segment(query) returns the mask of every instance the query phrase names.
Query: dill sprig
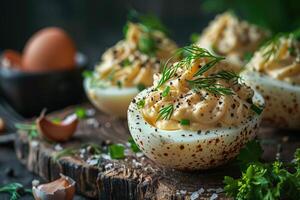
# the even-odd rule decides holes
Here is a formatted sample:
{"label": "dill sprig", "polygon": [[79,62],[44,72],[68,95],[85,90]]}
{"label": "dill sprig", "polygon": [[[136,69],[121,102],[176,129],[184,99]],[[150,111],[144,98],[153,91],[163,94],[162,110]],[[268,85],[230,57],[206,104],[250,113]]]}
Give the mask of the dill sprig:
{"label": "dill sprig", "polygon": [[214,75],[212,76],[218,79],[222,79],[227,81],[231,81],[235,84],[239,83],[237,82],[242,78],[239,75],[234,72],[230,71],[226,71],[225,70],[221,71]]}
{"label": "dill sprig", "polygon": [[162,119],[168,120],[170,119],[172,114],[174,110],[174,108],[172,104],[164,107],[163,107],[159,110],[159,114],[157,120]]}
{"label": "dill sprig", "polygon": [[10,194],[10,200],[17,200],[23,196],[27,194],[32,194],[32,190],[30,189],[25,189],[23,185],[19,183],[11,183],[0,187],[0,193],[6,193]]}
{"label": "dill sprig", "polygon": [[17,129],[23,131],[27,133],[30,139],[32,139],[38,137],[39,134],[38,133],[37,127],[35,123],[31,124],[25,123],[16,123],[15,126]]}
{"label": "dill sprig", "polygon": [[[183,68],[187,68],[191,67],[191,66],[196,59],[205,58],[211,59],[210,60],[210,61],[199,69],[196,73],[195,76],[199,76],[201,75],[212,67],[217,63],[225,58],[213,55],[207,50],[203,48],[201,48],[195,45],[191,45],[179,49],[172,57],[168,59],[163,68],[162,73],[161,79],[160,79],[156,88],[158,88],[168,81],[169,80],[176,74],[177,70],[179,67]],[[183,52],[187,55],[181,60],[173,65],[169,66],[170,62],[174,57],[182,54]]]}
{"label": "dill sprig", "polygon": [[203,78],[198,78],[194,80],[187,80],[187,81],[192,89],[197,92],[203,89],[210,93],[217,95],[232,95],[233,93],[233,91],[229,88],[223,86],[223,85],[216,83],[217,78],[216,80],[214,77],[207,77]]}

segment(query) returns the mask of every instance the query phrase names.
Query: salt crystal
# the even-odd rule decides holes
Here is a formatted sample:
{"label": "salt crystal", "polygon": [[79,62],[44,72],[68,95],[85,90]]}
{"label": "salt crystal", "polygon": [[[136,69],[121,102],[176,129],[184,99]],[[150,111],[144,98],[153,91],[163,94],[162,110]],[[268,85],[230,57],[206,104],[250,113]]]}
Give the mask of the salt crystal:
{"label": "salt crystal", "polygon": [[105,170],[108,170],[113,168],[113,164],[111,163],[109,163],[105,165]]}
{"label": "salt crystal", "polygon": [[89,125],[93,126],[94,128],[98,128],[99,126],[99,122],[94,118],[90,118],[86,120],[86,123]]}
{"label": "salt crystal", "polygon": [[89,116],[94,116],[96,112],[95,109],[91,108],[86,110],[86,115]]}
{"label": "salt crystal", "polygon": [[199,190],[192,193],[190,197],[190,200],[196,200],[198,197],[199,199],[199,197],[205,190],[202,188],[199,189]]}
{"label": "salt crystal", "polygon": [[218,194],[215,193],[214,192],[210,198],[210,200],[214,200],[218,198]]}
{"label": "salt crystal", "polygon": [[64,149],[63,148],[60,144],[56,144],[54,147],[55,152],[56,151],[60,151]]}

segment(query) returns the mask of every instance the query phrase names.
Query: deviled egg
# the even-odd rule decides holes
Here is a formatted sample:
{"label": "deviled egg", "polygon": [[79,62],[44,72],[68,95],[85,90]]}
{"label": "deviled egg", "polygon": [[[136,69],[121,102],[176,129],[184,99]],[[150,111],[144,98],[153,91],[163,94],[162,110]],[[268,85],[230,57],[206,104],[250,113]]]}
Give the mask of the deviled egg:
{"label": "deviled egg", "polygon": [[206,48],[215,53],[222,56],[226,56],[226,60],[236,67],[237,72],[244,64],[247,56],[255,51],[259,46],[264,39],[268,36],[268,32],[257,26],[241,20],[231,12],[226,12],[222,14],[217,16],[216,17],[203,32],[200,36],[196,44],[203,48]]}
{"label": "deviled egg", "polygon": [[260,115],[264,101],[261,95],[242,83],[238,75],[233,72],[234,67],[223,61],[224,58],[214,55],[205,49],[194,45],[183,48],[182,50],[189,53],[185,58],[171,65],[166,64],[161,74],[155,74],[153,86],[139,93],[133,100],[129,106],[128,113],[128,123],[131,135],[141,150],[151,159],[161,165],[172,168],[183,170],[191,170],[212,168],[223,164],[234,158],[245,143],[254,138],[258,129],[261,119]]}
{"label": "deviled egg", "polygon": [[139,23],[133,23],[129,22],[125,27],[126,27],[125,39],[120,41],[114,46],[107,50],[103,55],[100,64],[96,66],[92,75],[85,79],[84,85],[88,97],[95,106],[101,110],[109,114],[121,117],[126,117],[128,106],[133,97],[141,90],[151,85],[153,74],[159,72],[160,68],[160,62],[169,57],[177,49],[177,45],[167,37],[165,33],[145,24]]}
{"label": "deviled egg", "polygon": [[276,37],[268,42],[258,50],[246,66],[246,70],[241,74],[246,83],[259,91],[264,97],[266,101],[266,108],[263,117],[266,122],[275,126],[284,128],[299,129],[300,127],[300,43],[295,33],[290,34],[286,34]]}

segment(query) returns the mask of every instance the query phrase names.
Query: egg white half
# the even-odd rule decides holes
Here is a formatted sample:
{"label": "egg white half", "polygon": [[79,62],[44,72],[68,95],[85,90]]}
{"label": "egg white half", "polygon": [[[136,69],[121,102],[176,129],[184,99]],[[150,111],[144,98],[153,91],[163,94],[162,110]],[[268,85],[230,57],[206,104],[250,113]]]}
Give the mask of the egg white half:
{"label": "egg white half", "polygon": [[[161,130],[153,126],[146,121],[144,119],[136,103],[145,97],[152,89],[148,88],[137,95],[129,106],[127,118],[130,132],[133,138],[139,147],[145,154],[148,157],[157,163],[163,166],[183,170],[193,170],[214,168],[227,162],[235,157],[244,144],[255,137],[261,120],[261,116],[256,114],[252,117],[248,119],[247,123],[237,127],[222,128],[200,131],[178,130],[173,131]],[[253,98],[253,102],[257,103],[261,106],[264,102],[262,96],[256,92]]]}
{"label": "egg white half", "polygon": [[296,129],[300,129],[300,86],[287,83],[283,81],[278,80],[266,75],[261,74],[257,72],[247,70],[243,72],[242,71],[241,75],[246,84],[250,86],[254,89],[260,92],[263,96],[266,102],[263,117],[264,122],[273,126],[284,128]]}
{"label": "egg white half", "polygon": [[111,87],[101,88],[91,87],[91,83],[89,78],[88,80],[88,78],[84,80],[84,87],[87,95],[89,99],[95,107],[102,111],[106,113],[117,117],[126,118],[127,110],[130,103],[134,97],[138,94],[139,90],[135,87],[125,88]]}

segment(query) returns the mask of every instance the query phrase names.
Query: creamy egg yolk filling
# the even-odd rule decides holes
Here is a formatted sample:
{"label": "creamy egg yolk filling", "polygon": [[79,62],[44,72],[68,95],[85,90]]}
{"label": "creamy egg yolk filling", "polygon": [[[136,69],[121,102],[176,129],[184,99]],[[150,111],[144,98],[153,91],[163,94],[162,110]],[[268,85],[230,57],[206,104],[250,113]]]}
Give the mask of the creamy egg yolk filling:
{"label": "creamy egg yolk filling", "polygon": [[[153,126],[163,130],[177,130],[181,129],[194,130],[202,130],[215,128],[230,127],[238,126],[248,122],[254,113],[251,109],[252,102],[248,101],[253,97],[254,93],[252,89],[244,84],[239,83],[237,75],[230,71],[231,67],[224,62],[219,62],[200,76],[195,76],[202,67],[209,62],[207,58],[201,58],[192,61],[191,66],[178,67],[173,76],[163,84],[159,85],[162,78],[167,73],[157,74],[154,77],[154,85],[152,90],[145,96],[141,112],[145,120]],[[201,85],[197,85],[197,80],[207,82]],[[171,67],[177,66],[175,62]]]}
{"label": "creamy egg yolk filling", "polygon": [[167,38],[165,34],[159,31],[154,30],[150,32],[145,32],[140,24],[129,23],[125,40],[122,40],[108,50],[103,54],[101,63],[95,67],[95,78],[103,81],[108,85],[123,87],[131,87],[141,85],[146,87],[151,85],[153,81],[153,74],[159,72],[160,66],[160,61],[169,58],[177,48],[176,43]]}
{"label": "creamy egg yolk filling", "polygon": [[300,42],[291,34],[288,36],[284,36],[276,38],[265,45],[257,52],[256,52],[251,60],[247,65],[247,69],[248,68],[254,71],[265,74],[273,78],[293,84],[300,84]]}
{"label": "creamy egg yolk filling", "polygon": [[228,12],[217,16],[204,31],[200,37],[197,43],[199,46],[213,50],[216,53],[220,55],[225,56],[228,60],[237,65],[242,65],[244,61],[246,55],[255,51],[263,40],[268,36],[268,33],[260,28],[245,21],[242,21],[232,14]]}

